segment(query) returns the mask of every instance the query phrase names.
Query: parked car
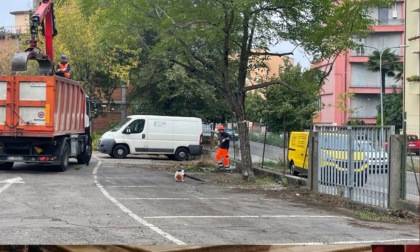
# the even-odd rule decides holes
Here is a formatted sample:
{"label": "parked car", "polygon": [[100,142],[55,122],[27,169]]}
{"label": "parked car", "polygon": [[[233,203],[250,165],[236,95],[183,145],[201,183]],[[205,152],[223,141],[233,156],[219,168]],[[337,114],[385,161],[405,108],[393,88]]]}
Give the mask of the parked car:
{"label": "parked car", "polygon": [[382,149],[378,147],[374,147],[374,145],[371,141],[361,140],[360,140],[356,143],[358,143],[357,149],[365,153],[365,157],[368,161],[369,167],[369,173],[381,172],[388,172],[389,163],[388,160],[388,153]]}
{"label": "parked car", "polygon": [[416,154],[416,155],[420,155],[420,140],[417,135],[412,134],[408,134],[407,137],[407,149],[408,151]]}
{"label": "parked car", "polygon": [[[407,147],[406,147],[408,154],[412,153],[416,155],[420,155],[420,140],[417,135],[411,134],[407,134]],[[388,150],[388,142],[385,142],[385,150]]]}
{"label": "parked car", "polygon": [[233,141],[237,141],[239,140],[239,136],[237,132],[236,133],[233,129],[229,128],[226,128],[225,131],[226,133],[230,135],[230,136]]}

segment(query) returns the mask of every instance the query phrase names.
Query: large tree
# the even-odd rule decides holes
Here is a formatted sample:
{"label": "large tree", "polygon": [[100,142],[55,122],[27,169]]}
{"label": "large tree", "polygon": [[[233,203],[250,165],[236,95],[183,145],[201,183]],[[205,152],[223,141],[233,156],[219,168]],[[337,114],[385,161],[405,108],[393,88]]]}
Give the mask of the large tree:
{"label": "large tree", "polygon": [[282,56],[282,54],[273,54],[266,50],[270,45],[283,40],[288,40],[298,44],[310,53],[316,54],[319,60],[334,57],[351,47],[353,43],[350,38],[356,35],[366,35],[372,22],[369,18],[368,6],[372,4],[384,4],[389,1],[357,1],[345,0],[334,3],[324,0],[300,1],[302,0],[285,1],[238,0],[222,1],[199,0],[193,1],[150,1],[132,0],[133,6],[143,17],[147,17],[147,23],[153,25],[159,35],[160,41],[154,49],[160,51],[165,51],[168,58],[172,62],[185,68],[188,73],[203,80],[225,99],[234,112],[237,120],[241,143],[242,170],[244,178],[253,176],[244,102],[245,92],[275,84],[290,86],[286,82],[279,80],[272,80],[252,86],[246,86],[248,73],[252,69],[251,60],[254,56],[268,55],[275,56]]}
{"label": "large tree", "polygon": [[134,33],[127,33],[127,29],[131,24],[110,18],[109,13],[114,10],[114,17],[122,14],[128,5],[115,5],[113,9],[103,8],[89,9],[87,7],[91,1],[73,1],[57,0],[55,3],[55,9],[56,23],[58,34],[55,38],[55,54],[58,55],[64,53],[69,56],[72,68],[73,78],[83,82],[85,87],[93,98],[104,100],[111,102],[111,95],[116,88],[121,86],[130,84],[130,76],[132,72],[138,65],[140,58],[141,49],[138,45],[138,36]]}
{"label": "large tree", "polygon": [[[105,1],[84,0],[79,2],[86,17],[99,12],[98,19],[93,26],[103,34],[102,39],[98,41],[102,53],[116,45],[123,46],[131,51],[136,46],[148,50],[148,55],[164,57],[169,63],[184,67],[185,76],[198,79],[226,101],[227,105],[235,114],[241,139],[242,172],[245,179],[253,176],[245,108],[245,92],[277,84],[294,89],[286,82],[275,78],[252,86],[247,85],[247,79],[251,70],[262,67],[253,65],[255,57],[267,56],[278,57],[292,53],[287,51],[282,54],[270,53],[267,48],[282,41],[290,41],[300,46],[319,60],[334,58],[355,44],[350,38],[356,36],[365,36],[373,23],[370,19],[368,6],[389,4],[390,0],[344,0],[340,1],[318,0],[305,1],[299,0],[276,0],[272,1],[254,0],[230,0],[226,1],[210,0],[177,1],[155,0]],[[151,47],[144,43],[147,37],[143,31],[152,30],[156,33],[156,39]],[[198,84],[197,89],[202,88]]]}

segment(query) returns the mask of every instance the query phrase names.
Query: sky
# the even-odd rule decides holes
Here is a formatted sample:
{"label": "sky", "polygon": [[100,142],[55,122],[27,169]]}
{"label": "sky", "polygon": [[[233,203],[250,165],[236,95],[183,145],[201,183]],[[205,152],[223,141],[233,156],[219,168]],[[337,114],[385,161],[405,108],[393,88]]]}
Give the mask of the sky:
{"label": "sky", "polygon": [[10,14],[10,12],[17,11],[23,11],[27,10],[32,9],[33,0],[0,0],[0,27],[14,26],[14,16]]}
{"label": "sky", "polygon": [[[14,26],[14,16],[10,14],[10,12],[17,11],[23,11],[31,9],[33,4],[33,0],[0,0],[0,27],[5,27],[5,28],[9,27]],[[295,64],[299,63],[303,68],[309,68],[310,64],[309,60],[305,56],[303,50],[299,48],[296,48],[292,57],[295,61]],[[287,42],[284,42],[270,48],[271,52],[281,53],[290,52],[295,48],[292,44]]]}
{"label": "sky", "polygon": [[270,48],[270,52],[275,53],[285,53],[292,52],[293,50],[293,55],[289,55],[289,57],[293,58],[294,60],[295,65],[299,64],[304,68],[308,69],[310,66],[310,60],[306,57],[303,49],[299,47],[295,49],[295,45],[294,45],[289,42],[285,41]]}

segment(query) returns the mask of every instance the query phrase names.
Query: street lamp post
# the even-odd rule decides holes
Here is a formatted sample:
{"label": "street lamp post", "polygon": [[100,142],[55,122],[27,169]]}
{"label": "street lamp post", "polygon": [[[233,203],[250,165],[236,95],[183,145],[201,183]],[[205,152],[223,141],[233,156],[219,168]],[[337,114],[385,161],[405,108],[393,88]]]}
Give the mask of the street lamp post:
{"label": "street lamp post", "polygon": [[389,49],[396,48],[402,48],[409,47],[405,45],[401,45],[392,47],[388,47],[381,50],[375,47],[366,45],[361,45],[361,46],[370,48],[374,49],[379,52],[379,62],[380,82],[380,117],[381,125],[380,123],[381,129],[381,140],[382,148],[384,145],[384,141],[383,128],[384,124],[383,107],[383,92],[386,90],[383,90],[382,85],[382,56],[384,51]]}

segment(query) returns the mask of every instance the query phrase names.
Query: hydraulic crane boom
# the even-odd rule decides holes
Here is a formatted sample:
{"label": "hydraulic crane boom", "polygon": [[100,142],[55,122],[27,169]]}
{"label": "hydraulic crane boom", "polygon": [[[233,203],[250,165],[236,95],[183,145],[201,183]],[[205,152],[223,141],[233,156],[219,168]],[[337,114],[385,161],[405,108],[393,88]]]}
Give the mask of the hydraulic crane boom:
{"label": "hydraulic crane boom", "polygon": [[[39,65],[38,71],[45,75],[52,75],[54,66],[53,61],[54,57],[53,46],[53,38],[57,33],[55,26],[55,19],[53,5],[53,0],[43,0],[31,18],[30,28],[31,38],[29,42],[29,47],[23,52],[15,53],[12,60],[12,71],[25,71],[27,68],[27,60],[37,60]],[[37,45],[38,39],[39,25],[42,29],[42,33],[45,37],[46,52],[45,55]]]}

